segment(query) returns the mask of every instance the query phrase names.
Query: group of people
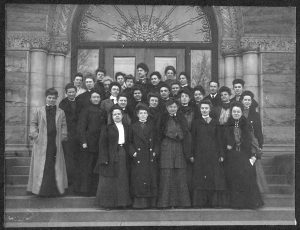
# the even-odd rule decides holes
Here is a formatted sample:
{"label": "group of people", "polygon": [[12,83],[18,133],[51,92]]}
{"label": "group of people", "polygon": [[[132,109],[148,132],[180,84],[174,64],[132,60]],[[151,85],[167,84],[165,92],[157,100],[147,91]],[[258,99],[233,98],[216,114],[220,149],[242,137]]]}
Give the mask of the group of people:
{"label": "group of people", "polygon": [[257,182],[256,165],[261,156],[263,138],[260,117],[257,111],[258,104],[255,100],[252,92],[243,90],[245,82],[241,79],[234,79],[233,86],[235,96],[231,98],[231,89],[225,86],[219,87],[219,83],[213,79],[209,84],[210,93],[206,96],[204,88],[199,85],[191,88],[188,83],[189,77],[183,72],[176,77],[176,70],[172,65],[165,68],[166,81],[162,81],[161,73],[154,71],[148,76],[149,69],[144,62],[137,65],[138,80],[133,76],[119,72],[115,74],[115,81],[102,69],[96,70],[95,76],[89,75],[83,79],[83,74],[77,73],[73,82],[65,86],[66,96],[56,108],[57,92],[53,87],[46,91],[46,105],[36,109],[32,117],[30,134],[33,144],[29,180],[27,190],[42,197],[58,196],[66,193],[66,189],[71,186],[74,193],[83,196],[96,196],[96,203],[100,208],[107,209],[134,208],[138,209],[153,208],[247,208],[256,209],[263,205],[261,194],[264,186]]}

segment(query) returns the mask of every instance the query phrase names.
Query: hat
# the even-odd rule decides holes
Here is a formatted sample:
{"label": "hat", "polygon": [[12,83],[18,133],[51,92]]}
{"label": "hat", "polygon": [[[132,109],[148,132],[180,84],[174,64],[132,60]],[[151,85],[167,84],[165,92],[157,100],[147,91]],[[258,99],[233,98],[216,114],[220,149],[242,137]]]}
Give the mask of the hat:
{"label": "hat", "polygon": [[109,76],[105,76],[104,78],[103,76],[102,82],[109,80],[112,82],[113,82],[113,79]]}
{"label": "hat", "polygon": [[135,109],[137,113],[139,110],[147,110],[145,111],[149,112],[149,109],[147,105],[143,103],[139,102],[136,106]]}
{"label": "hat", "polygon": [[190,99],[191,97],[191,91],[187,88],[181,88],[183,89],[179,90],[178,95],[181,95],[183,93],[189,95]]}

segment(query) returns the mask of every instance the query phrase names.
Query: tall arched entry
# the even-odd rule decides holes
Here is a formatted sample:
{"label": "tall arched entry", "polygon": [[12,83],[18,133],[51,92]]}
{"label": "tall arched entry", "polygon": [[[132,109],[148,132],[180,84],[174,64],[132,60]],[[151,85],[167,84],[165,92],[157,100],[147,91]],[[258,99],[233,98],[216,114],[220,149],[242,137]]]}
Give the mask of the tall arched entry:
{"label": "tall arched entry", "polygon": [[145,62],[149,66],[150,72],[157,71],[163,73],[165,66],[170,65],[175,66],[177,72],[185,71],[190,77],[190,82],[192,86],[199,84],[207,87],[209,80],[218,78],[218,34],[216,21],[213,11],[211,7],[190,6],[175,6],[129,5],[91,5],[79,7],[76,11],[72,27],[72,77],[77,72],[81,72],[85,74],[92,73],[99,67],[103,67],[107,70],[107,74],[113,77],[116,72],[121,71],[127,74],[131,74],[136,75],[136,65],[140,62]]}

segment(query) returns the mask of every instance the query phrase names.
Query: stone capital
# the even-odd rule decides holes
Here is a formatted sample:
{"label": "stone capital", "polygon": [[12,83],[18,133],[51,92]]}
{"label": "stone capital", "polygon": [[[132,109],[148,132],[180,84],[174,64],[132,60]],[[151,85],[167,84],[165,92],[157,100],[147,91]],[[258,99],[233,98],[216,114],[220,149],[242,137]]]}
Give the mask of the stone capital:
{"label": "stone capital", "polygon": [[239,52],[239,41],[238,43],[237,39],[233,38],[231,39],[226,39],[222,40],[221,45],[221,54],[224,56],[228,56],[228,55],[232,56],[233,55],[237,55]]}
{"label": "stone capital", "polygon": [[270,37],[266,38],[262,37],[242,37],[240,43],[241,49],[245,52],[249,51],[253,51],[268,52],[296,52],[296,38],[290,37]]}
{"label": "stone capital", "polygon": [[50,37],[48,33],[44,32],[29,32],[11,31],[6,33],[6,48],[9,49],[19,49],[23,50],[36,49],[41,49],[48,50],[50,39]]}
{"label": "stone capital", "polygon": [[60,39],[54,38],[51,42],[49,46],[49,49],[51,53],[58,53],[67,54],[69,50],[69,43],[66,37],[65,39],[59,38]]}

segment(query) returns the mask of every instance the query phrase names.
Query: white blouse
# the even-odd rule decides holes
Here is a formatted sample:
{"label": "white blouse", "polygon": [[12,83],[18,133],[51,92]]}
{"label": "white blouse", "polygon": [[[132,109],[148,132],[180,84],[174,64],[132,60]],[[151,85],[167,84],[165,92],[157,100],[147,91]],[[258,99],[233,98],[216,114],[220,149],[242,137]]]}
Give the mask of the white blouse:
{"label": "white blouse", "polygon": [[118,144],[124,144],[125,142],[125,134],[124,127],[122,123],[123,122],[115,122],[116,126],[118,130],[119,134]]}

